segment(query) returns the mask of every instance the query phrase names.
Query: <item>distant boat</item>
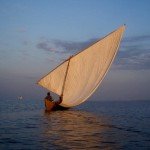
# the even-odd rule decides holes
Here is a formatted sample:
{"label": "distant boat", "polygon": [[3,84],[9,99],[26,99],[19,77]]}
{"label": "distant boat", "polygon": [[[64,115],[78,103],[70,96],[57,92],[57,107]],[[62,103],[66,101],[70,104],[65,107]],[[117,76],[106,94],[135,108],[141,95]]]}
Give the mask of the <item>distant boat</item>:
{"label": "distant boat", "polygon": [[22,96],[18,96],[18,100],[22,100],[24,98]]}
{"label": "distant boat", "polygon": [[63,99],[62,103],[60,105],[64,107],[71,107],[76,106],[82,103],[88,99],[94,92],[100,84],[108,71],[117,53],[123,34],[125,30],[125,25],[124,25],[119,28],[98,41],[92,45],[88,47],[82,51],[69,58],[38,81],[38,84],[47,89],[55,93],[60,96],[63,95],[62,99]]}

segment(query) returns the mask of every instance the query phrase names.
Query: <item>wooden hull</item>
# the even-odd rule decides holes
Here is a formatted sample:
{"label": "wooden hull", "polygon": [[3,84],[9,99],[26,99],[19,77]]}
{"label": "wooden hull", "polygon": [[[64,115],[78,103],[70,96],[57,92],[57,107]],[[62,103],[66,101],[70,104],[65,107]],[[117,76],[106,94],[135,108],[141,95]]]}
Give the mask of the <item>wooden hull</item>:
{"label": "wooden hull", "polygon": [[63,107],[59,105],[58,105],[54,102],[52,102],[46,99],[45,102],[45,110],[46,112],[60,110],[66,110],[70,108]]}
{"label": "wooden hull", "polygon": [[46,99],[45,100],[45,110],[47,111],[51,111],[55,105],[55,103],[50,101]]}

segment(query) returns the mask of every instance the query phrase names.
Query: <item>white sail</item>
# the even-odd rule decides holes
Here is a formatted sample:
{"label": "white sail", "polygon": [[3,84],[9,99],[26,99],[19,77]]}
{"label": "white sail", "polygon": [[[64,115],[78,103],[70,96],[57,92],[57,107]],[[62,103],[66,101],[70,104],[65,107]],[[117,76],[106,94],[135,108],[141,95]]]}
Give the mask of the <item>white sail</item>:
{"label": "white sail", "polygon": [[60,65],[55,69],[53,70],[41,79],[38,82],[38,84],[51,91],[59,95],[61,95],[63,88],[64,81],[65,77],[68,64],[68,60],[66,61]]}
{"label": "white sail", "polygon": [[125,29],[125,26],[123,26],[118,29],[86,49],[72,57],[67,61],[66,61],[61,65],[51,72],[46,76],[39,82],[40,84],[41,85],[54,92],[60,95],[63,93],[63,100],[61,104],[59,105],[66,107],[70,107],[78,105],[86,100],[96,89],[101,82],[109,68],[117,52],[123,33]]}

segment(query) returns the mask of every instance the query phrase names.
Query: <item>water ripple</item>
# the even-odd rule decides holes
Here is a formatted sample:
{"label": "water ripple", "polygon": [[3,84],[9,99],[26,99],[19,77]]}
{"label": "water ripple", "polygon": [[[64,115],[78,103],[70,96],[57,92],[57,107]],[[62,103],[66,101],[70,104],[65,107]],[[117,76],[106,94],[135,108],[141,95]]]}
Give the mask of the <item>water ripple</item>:
{"label": "water ripple", "polygon": [[[150,128],[149,130],[150,122],[150,118],[149,103],[131,105],[127,103],[117,103],[115,104],[110,102],[106,104],[107,103],[87,103],[81,107],[76,108],[65,111],[58,111],[49,113],[45,113],[41,106],[37,107],[33,106],[34,104],[29,103],[29,104],[25,101],[23,105],[20,101],[15,104],[6,107],[11,108],[5,112],[6,106],[6,103],[1,103],[0,108],[0,150],[7,149],[13,150],[22,149],[34,149],[39,150],[43,149],[62,150],[76,150],[81,149],[90,150],[109,149],[113,150],[122,149],[150,149]],[[31,104],[29,108],[27,107]],[[143,110],[141,110],[143,105]],[[136,106],[136,109],[133,108]],[[16,111],[12,110],[16,109]]]}

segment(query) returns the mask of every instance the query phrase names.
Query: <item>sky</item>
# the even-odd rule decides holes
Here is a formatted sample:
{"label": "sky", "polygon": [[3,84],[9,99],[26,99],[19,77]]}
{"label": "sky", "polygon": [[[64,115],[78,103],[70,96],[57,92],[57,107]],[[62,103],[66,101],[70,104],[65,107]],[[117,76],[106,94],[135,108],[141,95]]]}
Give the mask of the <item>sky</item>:
{"label": "sky", "polygon": [[36,83],[39,79],[70,56],[76,53],[92,42],[106,35],[126,23],[126,30],[118,53],[112,66],[101,85],[91,98],[93,100],[105,101],[106,100],[115,100],[119,101],[130,100],[150,100],[150,30],[150,0],[8,0],[0,0],[0,95],[2,100],[9,99],[17,99],[18,96],[22,95],[26,99],[36,100],[37,99],[42,99],[46,95],[46,90],[38,86]]}

